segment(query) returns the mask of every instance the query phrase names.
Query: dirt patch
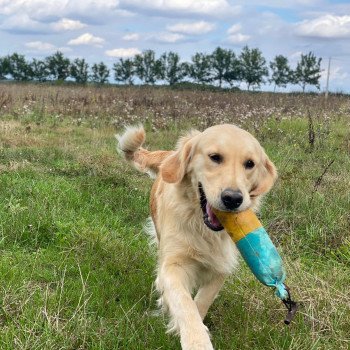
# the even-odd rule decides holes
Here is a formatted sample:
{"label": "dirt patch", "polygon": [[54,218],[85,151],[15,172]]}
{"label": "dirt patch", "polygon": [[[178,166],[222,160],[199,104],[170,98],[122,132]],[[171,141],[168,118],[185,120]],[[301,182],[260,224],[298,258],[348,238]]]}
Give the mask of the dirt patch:
{"label": "dirt patch", "polygon": [[14,130],[19,129],[17,128],[22,128],[22,126],[20,122],[12,120],[8,120],[10,121],[0,121],[0,130],[1,134],[5,134],[10,133]]}
{"label": "dirt patch", "polygon": [[0,121],[0,147],[10,148],[11,147],[32,147],[41,146],[45,143],[38,137],[30,132],[31,129],[23,125],[17,121]]}

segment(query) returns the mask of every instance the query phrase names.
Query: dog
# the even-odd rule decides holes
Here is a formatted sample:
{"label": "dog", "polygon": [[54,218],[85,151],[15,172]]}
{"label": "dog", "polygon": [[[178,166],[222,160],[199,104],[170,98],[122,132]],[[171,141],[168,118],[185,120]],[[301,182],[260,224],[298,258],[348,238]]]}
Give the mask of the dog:
{"label": "dog", "polygon": [[154,239],[158,246],[158,262],[156,287],[160,295],[160,303],[170,316],[169,331],[179,333],[182,349],[187,350],[208,350],[213,349],[208,330],[203,321],[210,306],[218,294],[226,278],[238,264],[238,253],[230,237],[223,229],[212,208],[224,211],[240,212],[249,208],[257,211],[262,198],[272,187],[277,177],[276,168],[259,143],[250,133],[234,125],[225,124],[210,127],[202,132],[193,130],[179,139],[176,149],[171,151],[150,151],[142,147],[145,140],[145,132],[142,126],[136,127],[127,127],[123,135],[117,135],[119,152],[140,171],[147,172],[155,177],[150,196],[150,207]]}

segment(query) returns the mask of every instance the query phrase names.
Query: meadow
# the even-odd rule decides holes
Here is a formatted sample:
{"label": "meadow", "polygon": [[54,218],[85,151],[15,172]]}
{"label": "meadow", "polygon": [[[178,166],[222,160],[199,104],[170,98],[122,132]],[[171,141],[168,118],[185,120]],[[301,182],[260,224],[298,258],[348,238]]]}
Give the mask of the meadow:
{"label": "meadow", "polygon": [[178,338],[165,333],[165,318],[156,312],[156,294],[153,286],[156,251],[148,243],[142,227],[148,215],[148,202],[151,180],[130,167],[116,154],[114,134],[128,124],[143,123],[147,131],[147,147],[151,149],[172,149],[182,132],[190,128],[202,129],[221,122],[236,123],[256,136],[278,168],[279,178],[274,188],[266,198],[261,211],[261,218],[284,260],[288,275],[288,283],[296,300],[300,302],[300,309],[290,327],[284,325],[285,310],[272,291],[259,283],[244,265],[226,281],[224,288],[212,306],[205,321],[211,332],[215,349],[303,349],[350,349],[350,96],[331,94],[326,102],[321,95],[315,95],[176,90],[147,87],[91,87],[20,84],[0,84],[0,349],[180,349]]}

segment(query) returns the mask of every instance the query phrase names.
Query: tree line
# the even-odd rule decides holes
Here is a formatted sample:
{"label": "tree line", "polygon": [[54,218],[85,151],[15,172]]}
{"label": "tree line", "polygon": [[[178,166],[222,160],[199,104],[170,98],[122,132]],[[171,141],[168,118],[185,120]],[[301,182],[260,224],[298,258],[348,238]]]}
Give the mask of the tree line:
{"label": "tree line", "polygon": [[[153,50],[147,50],[130,58],[121,58],[113,64],[114,80],[119,83],[132,85],[137,79],[140,83],[147,84],[166,83],[171,86],[184,81],[189,81],[200,84],[213,84],[220,87],[225,86],[235,87],[245,82],[248,90],[260,88],[261,85],[267,83],[274,84],[274,89],[292,84],[300,85],[304,92],[307,85],[314,86],[319,89],[320,87],[319,81],[321,76],[321,58],[317,58],[312,52],[301,54],[295,68],[291,68],[287,57],[278,54],[269,65],[258,48],[250,48],[246,45],[238,55],[233,50],[217,47],[211,54],[195,53],[192,57],[190,62],[182,62],[178,53],[170,51],[164,53],[158,58]],[[23,54],[14,53],[0,58],[0,80],[11,79],[17,81],[64,81],[68,79],[83,84],[90,82],[101,84],[109,82],[111,72],[107,65],[102,62],[89,65],[84,58],[68,59],[62,52],[59,51],[41,60],[35,58],[28,62]]]}

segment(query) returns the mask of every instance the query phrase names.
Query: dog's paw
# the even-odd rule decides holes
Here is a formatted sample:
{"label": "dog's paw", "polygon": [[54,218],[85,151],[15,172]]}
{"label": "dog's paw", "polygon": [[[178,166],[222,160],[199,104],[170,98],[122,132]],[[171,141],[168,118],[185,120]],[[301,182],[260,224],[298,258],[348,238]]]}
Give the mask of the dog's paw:
{"label": "dog's paw", "polygon": [[186,334],[182,334],[181,337],[181,341],[182,349],[185,350],[214,350],[210,340],[210,335],[208,331],[207,327],[204,326],[200,332],[196,331],[187,331]]}
{"label": "dog's paw", "polygon": [[215,350],[210,342],[203,341],[199,341],[197,342],[193,342],[190,344],[182,345],[182,349],[185,350]]}

